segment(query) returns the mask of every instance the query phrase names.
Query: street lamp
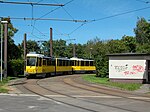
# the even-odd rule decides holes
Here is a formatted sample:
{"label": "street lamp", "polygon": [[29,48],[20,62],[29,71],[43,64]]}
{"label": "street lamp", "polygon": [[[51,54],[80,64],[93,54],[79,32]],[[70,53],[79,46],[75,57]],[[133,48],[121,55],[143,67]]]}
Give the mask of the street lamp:
{"label": "street lamp", "polygon": [[3,24],[7,24],[9,22],[7,21],[0,21],[1,25],[1,83],[2,81],[3,68],[3,63],[2,65],[3,59],[3,54],[2,56],[3,52]]}

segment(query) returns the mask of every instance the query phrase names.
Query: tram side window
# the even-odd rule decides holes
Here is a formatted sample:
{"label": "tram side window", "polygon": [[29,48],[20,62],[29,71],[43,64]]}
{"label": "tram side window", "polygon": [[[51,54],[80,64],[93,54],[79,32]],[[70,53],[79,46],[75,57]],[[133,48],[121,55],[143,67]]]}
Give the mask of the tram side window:
{"label": "tram side window", "polygon": [[42,64],[42,60],[43,59],[39,58],[39,66],[43,65]]}
{"label": "tram side window", "polygon": [[63,60],[63,66],[66,66],[66,60]]}
{"label": "tram side window", "polygon": [[68,60],[68,66],[71,66],[71,62],[72,61]]}
{"label": "tram side window", "polygon": [[36,64],[36,58],[34,57],[27,57],[27,66],[35,66]]}
{"label": "tram side window", "polygon": [[74,61],[71,60],[70,62],[70,66],[74,66]]}
{"label": "tram side window", "polygon": [[62,60],[58,60],[58,66],[62,66]]}
{"label": "tram side window", "polygon": [[79,66],[79,61],[76,61],[76,66]]}
{"label": "tram side window", "polygon": [[67,66],[70,66],[70,60],[66,60],[67,62]]}
{"label": "tram side window", "polygon": [[46,59],[43,59],[43,65],[46,65]]}
{"label": "tram side window", "polygon": [[39,64],[39,58],[37,58],[36,65],[37,67]]}
{"label": "tram side window", "polygon": [[87,61],[85,62],[86,66],[89,66],[89,61]]}
{"label": "tram side window", "polygon": [[63,62],[64,61],[60,60],[60,66],[63,66]]}
{"label": "tram side window", "polygon": [[55,66],[56,64],[55,63],[55,59],[52,59],[52,65]]}
{"label": "tram side window", "polygon": [[74,62],[74,66],[76,66],[76,59]]}
{"label": "tram side window", "polygon": [[84,66],[84,61],[81,61],[81,66]]}
{"label": "tram side window", "polygon": [[78,66],[80,66],[80,61],[78,61]]}
{"label": "tram side window", "polygon": [[64,60],[64,65],[62,66],[67,66],[67,62],[68,61]]}
{"label": "tram side window", "polygon": [[71,61],[67,60],[67,65],[65,66],[70,66],[70,62]]}
{"label": "tram side window", "polygon": [[51,66],[51,60],[49,59],[47,59],[47,65],[50,66]]}
{"label": "tram side window", "polygon": [[71,60],[71,66],[74,66],[74,62],[75,61]]}
{"label": "tram side window", "polygon": [[90,61],[90,66],[93,66],[94,64],[94,62],[92,61]]}

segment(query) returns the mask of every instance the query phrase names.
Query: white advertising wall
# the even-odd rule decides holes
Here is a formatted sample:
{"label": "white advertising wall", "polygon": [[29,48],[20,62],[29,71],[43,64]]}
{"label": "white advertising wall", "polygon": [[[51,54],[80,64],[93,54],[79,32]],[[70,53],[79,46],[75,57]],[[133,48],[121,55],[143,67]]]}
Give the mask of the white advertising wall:
{"label": "white advertising wall", "polygon": [[120,60],[109,60],[109,78],[113,78],[117,79],[115,78],[122,79],[145,79],[145,75],[143,75],[147,73],[145,73],[146,71],[146,60],[124,60],[118,59]]}

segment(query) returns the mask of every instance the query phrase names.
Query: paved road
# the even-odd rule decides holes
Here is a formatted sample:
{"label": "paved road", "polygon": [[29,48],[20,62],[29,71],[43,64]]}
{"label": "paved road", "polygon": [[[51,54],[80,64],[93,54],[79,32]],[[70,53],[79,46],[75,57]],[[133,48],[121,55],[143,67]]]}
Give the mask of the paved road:
{"label": "paved road", "polygon": [[29,94],[27,95],[28,94],[18,95],[14,94],[8,95],[1,94],[0,97],[0,112],[86,112],[86,111],[79,109],[73,108],[75,107],[70,107],[64,104],[62,104],[58,102],[53,101],[39,96]]}
{"label": "paved road", "polygon": [[[0,94],[0,112],[149,112],[150,108],[150,97],[143,97],[137,96],[133,98],[138,99],[146,100],[147,101],[143,101],[126,98],[115,96],[108,94],[100,93],[96,93],[79,88],[76,88],[71,86],[64,83],[64,79],[71,77],[69,76],[63,76],[59,77],[54,77],[40,80],[38,83],[39,83],[39,85],[43,86],[48,89],[53,90],[53,92],[51,91],[50,93],[47,89],[47,92],[44,92],[44,89],[42,90],[45,96],[50,98],[52,99],[45,98],[38,95],[36,95],[26,90],[21,86],[23,85],[16,85],[14,86],[19,88],[17,89],[13,88],[15,89],[9,94]],[[36,87],[30,79],[29,82],[31,86]],[[74,106],[68,105],[67,106],[67,102],[69,104],[76,105]],[[75,106],[79,106],[83,107],[83,109],[81,108],[75,107]],[[58,93],[62,93],[63,94],[58,94]],[[56,91],[57,93],[54,92]]]}

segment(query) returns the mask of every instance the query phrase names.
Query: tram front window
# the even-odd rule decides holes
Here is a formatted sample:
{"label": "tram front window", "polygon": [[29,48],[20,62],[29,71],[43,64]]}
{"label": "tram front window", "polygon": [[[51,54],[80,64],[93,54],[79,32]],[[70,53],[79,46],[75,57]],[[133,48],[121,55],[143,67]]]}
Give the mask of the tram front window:
{"label": "tram front window", "polygon": [[28,57],[27,60],[27,66],[35,66],[36,64],[36,58],[32,57]]}

